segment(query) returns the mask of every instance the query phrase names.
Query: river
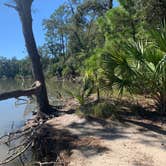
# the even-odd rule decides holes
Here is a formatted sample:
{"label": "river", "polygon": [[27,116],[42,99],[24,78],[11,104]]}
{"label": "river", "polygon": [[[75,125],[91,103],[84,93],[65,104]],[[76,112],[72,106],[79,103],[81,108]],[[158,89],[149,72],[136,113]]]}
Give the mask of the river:
{"label": "river", "polygon": [[[22,97],[23,100],[11,99],[3,101],[0,101],[0,136],[1,136],[14,130],[16,130],[23,126],[26,120],[30,118],[32,115],[32,111],[36,110],[36,105],[34,101],[31,102],[27,101],[29,102],[23,101],[27,99],[24,97],[25,98]],[[58,97],[63,96],[68,97],[68,93],[66,91],[70,90],[71,91],[75,91],[78,89],[76,85],[70,82],[62,81],[58,81],[54,79],[51,79],[47,81],[47,86],[49,97],[50,103],[53,105],[60,105]],[[22,81],[10,80],[0,80],[0,93],[12,90],[23,88],[29,87],[32,83],[30,80],[26,81],[26,85],[22,85]],[[6,145],[0,145],[0,160],[2,160],[6,154],[8,149]],[[13,163],[8,164],[11,166],[22,166],[22,162],[19,161],[21,160],[17,160]]]}

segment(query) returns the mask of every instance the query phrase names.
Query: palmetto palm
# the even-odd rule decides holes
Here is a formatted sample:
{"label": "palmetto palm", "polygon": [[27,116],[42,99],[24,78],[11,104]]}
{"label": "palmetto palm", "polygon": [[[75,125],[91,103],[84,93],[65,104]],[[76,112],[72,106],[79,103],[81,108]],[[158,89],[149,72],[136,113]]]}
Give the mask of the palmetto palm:
{"label": "palmetto palm", "polygon": [[108,45],[107,46],[104,50],[102,54],[103,67],[106,78],[105,85],[112,88],[115,86],[119,91],[122,94],[125,87],[128,91],[132,91],[133,89],[133,84],[135,79],[140,75],[138,69],[140,66],[136,57],[135,56],[136,54],[134,53],[133,55],[133,51],[137,51],[137,55],[139,52],[140,54],[139,50],[136,50],[136,45],[133,45],[130,43],[119,46],[116,42],[115,46],[114,44]]}
{"label": "palmetto palm", "polygon": [[161,26],[160,28],[150,31],[151,37],[148,41],[136,41],[138,42],[130,41],[119,44],[115,43],[109,45],[108,42],[103,50],[102,55],[103,67],[106,78],[107,78],[106,83],[111,88],[115,86],[119,89],[120,93],[122,93],[124,88],[131,92],[135,92],[139,90],[138,92],[151,94],[154,98],[156,102],[157,107],[161,112],[166,113],[166,54],[166,26]]}
{"label": "palmetto palm", "polygon": [[156,104],[160,111],[163,111],[161,112],[166,113],[166,23],[156,30],[152,30],[151,32],[152,38],[153,38],[157,48],[161,51],[162,58],[161,58],[156,66],[155,81],[156,79],[156,95],[155,100],[156,98]]}

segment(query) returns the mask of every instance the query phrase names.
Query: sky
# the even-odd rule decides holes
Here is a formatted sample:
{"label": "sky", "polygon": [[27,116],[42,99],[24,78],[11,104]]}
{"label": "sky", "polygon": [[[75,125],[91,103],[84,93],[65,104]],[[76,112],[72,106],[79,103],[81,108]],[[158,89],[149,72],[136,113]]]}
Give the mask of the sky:
{"label": "sky", "polygon": [[[0,0],[0,58],[1,56],[9,58],[16,57],[17,59],[21,59],[27,55],[24,41],[20,21],[16,11],[14,9],[4,6],[4,3],[9,2],[11,2],[8,0]],[[47,19],[54,11],[57,8],[63,3],[66,1],[64,0],[35,0],[32,7],[33,25],[34,35],[38,46],[41,46],[44,42],[44,31],[42,25],[43,19]],[[114,6],[118,5],[115,1]]]}

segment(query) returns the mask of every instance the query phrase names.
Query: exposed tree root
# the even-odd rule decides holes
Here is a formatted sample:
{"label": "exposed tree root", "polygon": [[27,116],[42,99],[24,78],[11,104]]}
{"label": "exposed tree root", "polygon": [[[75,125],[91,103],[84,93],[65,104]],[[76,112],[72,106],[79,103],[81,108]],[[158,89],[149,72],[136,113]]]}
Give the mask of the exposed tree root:
{"label": "exposed tree root", "polygon": [[[8,147],[8,151],[7,156],[4,160],[0,161],[0,165],[3,165],[9,163],[19,157],[25,152],[33,145],[35,137],[36,139],[38,132],[38,131],[42,126],[44,123],[43,121],[35,122],[35,119],[34,122],[30,125],[28,127],[28,125],[21,129],[16,131],[17,132],[12,132],[8,134],[1,137],[0,138],[0,145],[2,144],[6,144]],[[20,145],[15,145],[18,144]]]}
{"label": "exposed tree root", "polygon": [[[49,140],[47,136],[47,132],[49,132],[45,130],[45,124],[47,121],[47,119],[38,119],[37,115],[35,118],[28,121],[24,127],[14,132],[9,133],[1,137],[0,138],[0,145],[4,144],[8,146],[8,150],[7,157],[1,161],[0,160],[0,165],[4,165],[9,163],[22,156],[27,150],[31,148],[32,152],[38,156],[34,156],[37,161],[30,164],[34,165],[41,165],[39,166],[47,165],[51,165],[52,166],[56,164],[56,166],[66,166],[65,159],[56,152],[57,148],[53,153],[49,151],[49,147],[52,146],[53,142],[48,142]],[[54,154],[54,158],[51,154],[50,153]],[[47,156],[51,155],[50,156],[50,157]]]}

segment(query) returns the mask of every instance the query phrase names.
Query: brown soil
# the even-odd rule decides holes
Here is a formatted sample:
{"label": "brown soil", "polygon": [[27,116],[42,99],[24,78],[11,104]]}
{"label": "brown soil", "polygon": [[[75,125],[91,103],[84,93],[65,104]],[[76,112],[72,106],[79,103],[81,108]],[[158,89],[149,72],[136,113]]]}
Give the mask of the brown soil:
{"label": "brown soil", "polygon": [[72,112],[71,108],[77,103],[73,101],[68,103],[69,104],[67,108],[70,111],[60,116],[47,121],[45,125],[42,129],[43,131],[43,135],[41,135],[41,139],[45,138],[46,142],[43,142],[42,145],[49,142],[49,146],[43,149],[45,155],[49,156],[49,160],[53,161],[59,156],[59,164],[63,165],[74,166],[166,166],[166,125],[161,122],[154,122],[150,120],[145,120],[133,118],[126,118],[121,121],[103,120],[95,118],[89,117],[84,118],[80,117]]}

